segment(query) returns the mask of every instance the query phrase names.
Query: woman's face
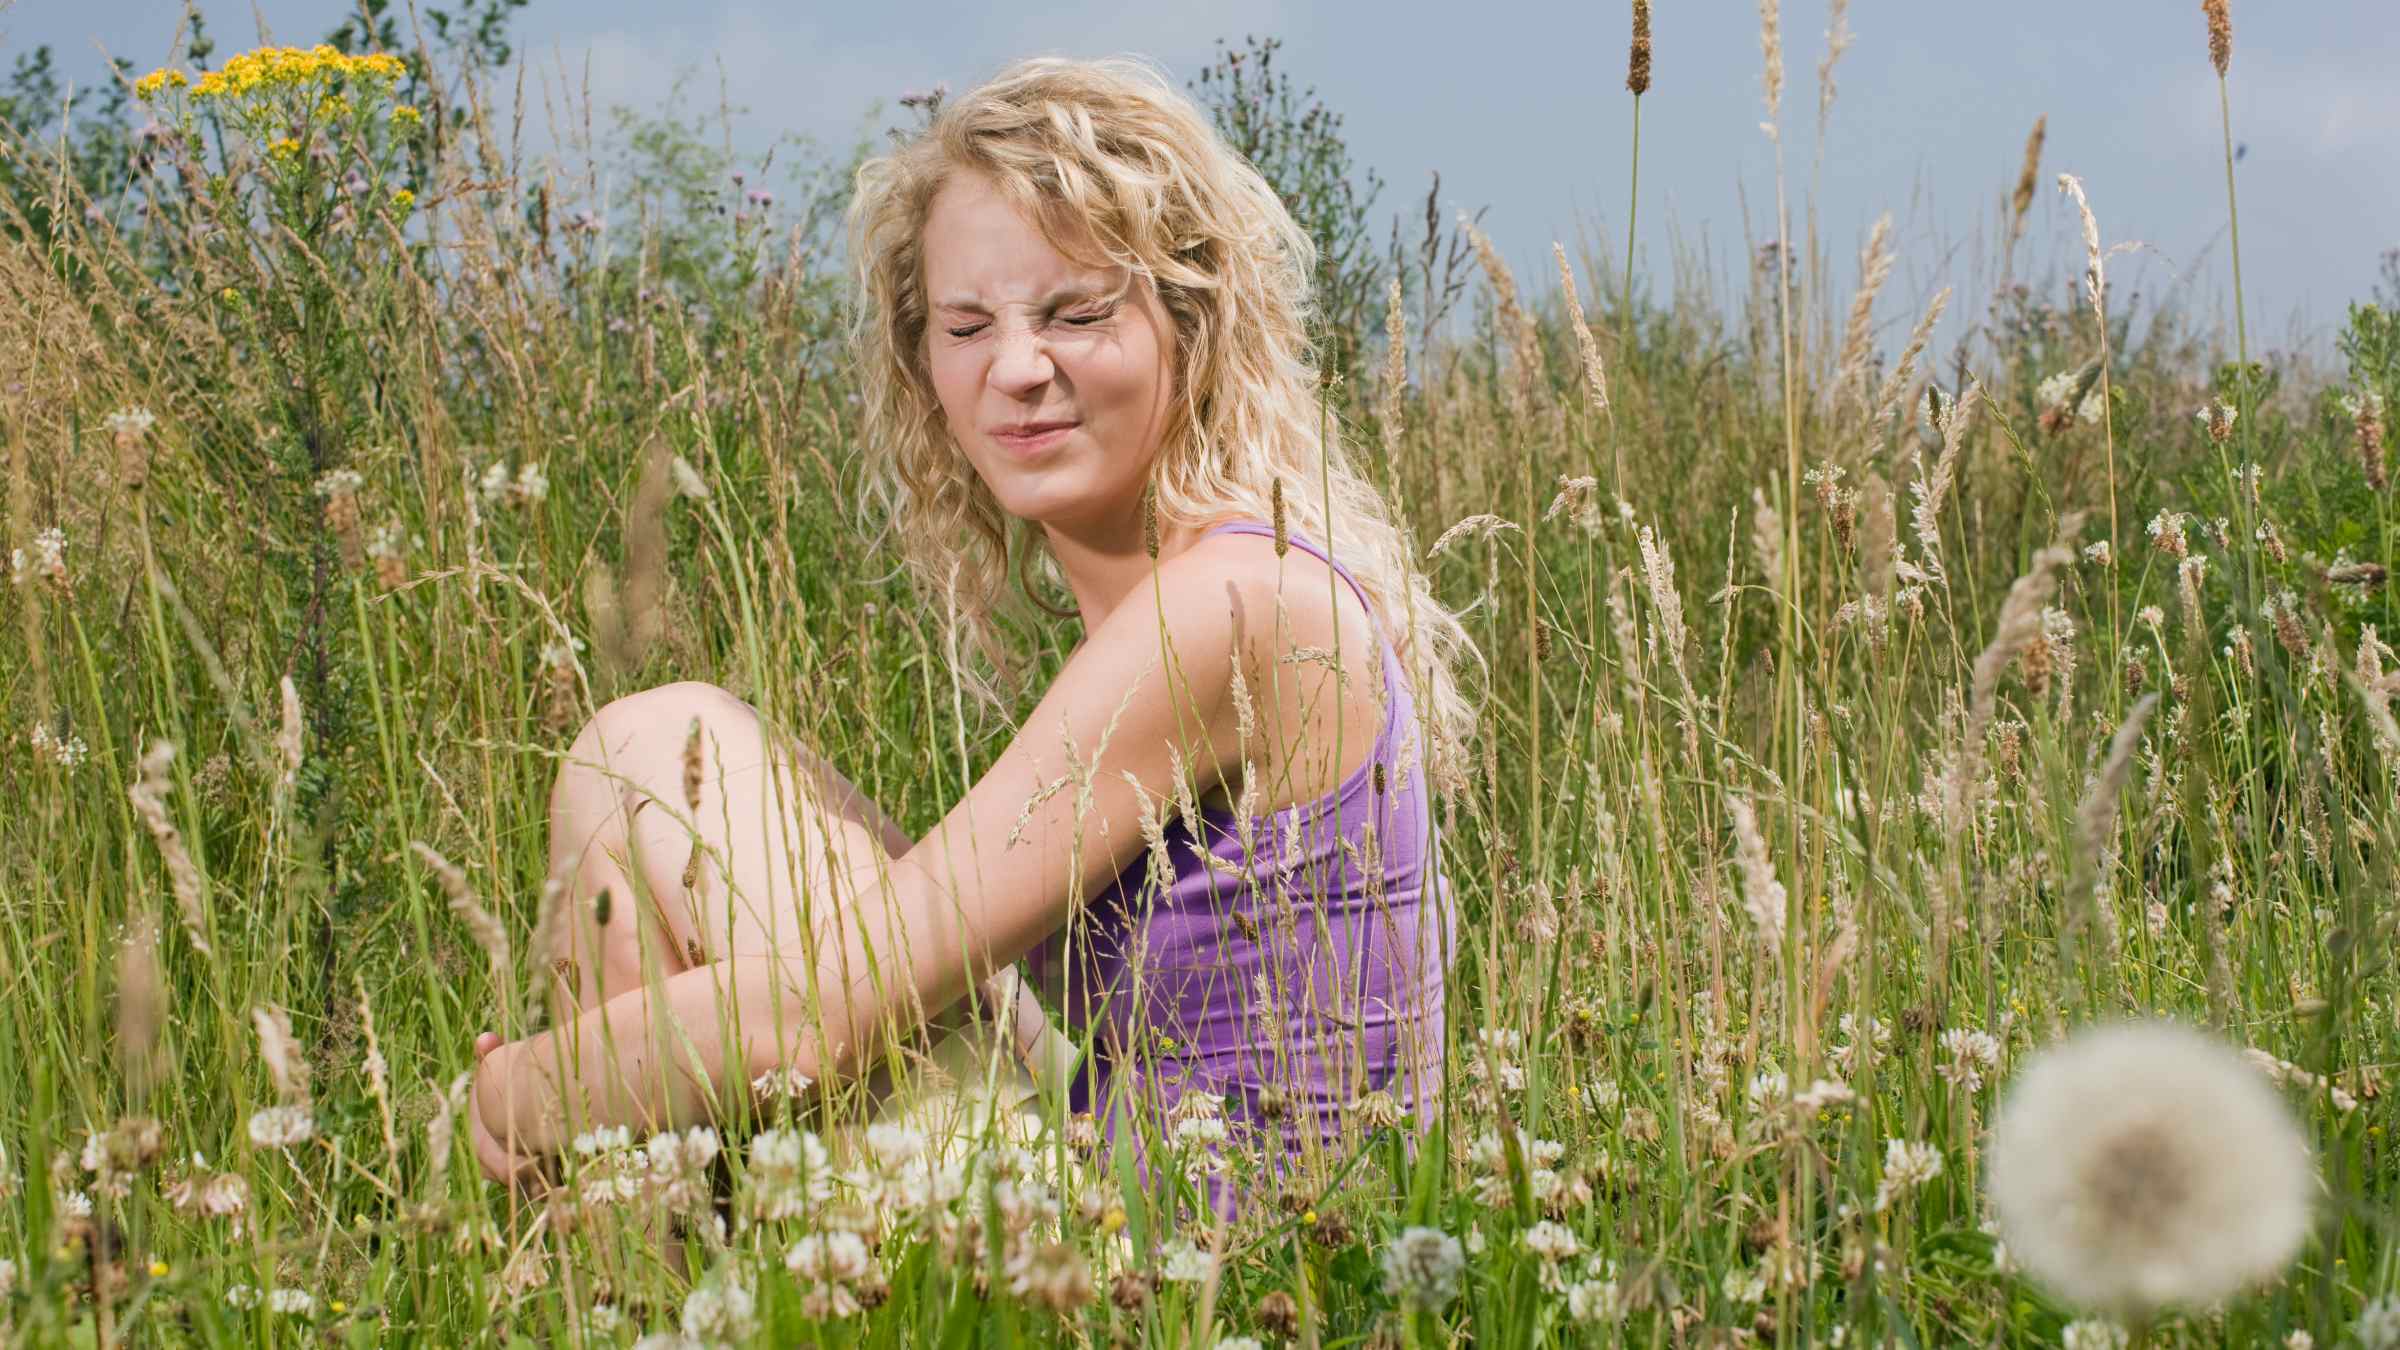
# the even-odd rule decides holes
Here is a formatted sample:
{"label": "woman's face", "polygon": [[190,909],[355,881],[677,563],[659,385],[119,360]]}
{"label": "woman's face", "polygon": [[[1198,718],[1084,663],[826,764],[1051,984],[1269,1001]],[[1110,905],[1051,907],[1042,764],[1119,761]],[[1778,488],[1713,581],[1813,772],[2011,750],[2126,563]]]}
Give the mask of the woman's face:
{"label": "woman's face", "polygon": [[[960,172],[938,191],[923,229],[923,266],[929,316],[925,340],[934,387],[952,437],[1005,510],[1019,518],[1057,525],[1119,525],[1134,518],[1148,471],[1164,432],[1173,391],[1175,338],[1172,321],[1148,284],[1138,284],[1113,301],[1129,270],[1083,268],[1053,249],[1036,224],[1013,209],[980,174]],[[1026,436],[1017,430],[1028,425],[1057,429]]]}

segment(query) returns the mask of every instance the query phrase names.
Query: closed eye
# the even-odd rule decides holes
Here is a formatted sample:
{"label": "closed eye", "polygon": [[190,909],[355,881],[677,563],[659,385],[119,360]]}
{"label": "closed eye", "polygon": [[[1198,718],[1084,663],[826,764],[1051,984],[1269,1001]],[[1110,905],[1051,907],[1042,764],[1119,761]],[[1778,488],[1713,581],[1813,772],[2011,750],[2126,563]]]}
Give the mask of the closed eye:
{"label": "closed eye", "polygon": [[[1066,317],[1063,322],[1079,326],[1087,326],[1101,321],[1113,315],[1113,309],[1090,315]],[[986,325],[978,324],[959,328],[944,329],[946,333],[953,338],[962,339],[971,337],[982,330]]]}

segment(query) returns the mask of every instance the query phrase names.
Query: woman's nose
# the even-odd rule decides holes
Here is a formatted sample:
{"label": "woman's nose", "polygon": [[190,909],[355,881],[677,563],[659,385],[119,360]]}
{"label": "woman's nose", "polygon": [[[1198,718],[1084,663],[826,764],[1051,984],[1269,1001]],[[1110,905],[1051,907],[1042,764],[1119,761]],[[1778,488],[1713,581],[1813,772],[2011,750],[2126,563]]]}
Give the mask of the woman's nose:
{"label": "woman's nose", "polygon": [[1025,328],[1001,334],[993,360],[990,377],[992,383],[1001,389],[1013,391],[1035,387],[1049,380],[1054,373],[1054,366],[1044,343],[1038,333]]}

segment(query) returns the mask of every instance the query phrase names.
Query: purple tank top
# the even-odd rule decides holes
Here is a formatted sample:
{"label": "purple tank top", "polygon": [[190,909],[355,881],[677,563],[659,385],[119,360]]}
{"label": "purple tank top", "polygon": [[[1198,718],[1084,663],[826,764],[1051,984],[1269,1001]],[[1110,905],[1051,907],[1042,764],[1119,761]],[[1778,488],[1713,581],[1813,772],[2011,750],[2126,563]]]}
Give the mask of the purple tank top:
{"label": "purple tank top", "polygon": [[[1139,1106],[1155,1130],[1191,1092],[1219,1097],[1232,1144],[1260,1146],[1272,1169],[1310,1140],[1333,1144],[1344,1108],[1363,1093],[1382,1088],[1420,1122],[1429,1120],[1440,1092],[1446,975],[1457,932],[1451,885],[1442,871],[1414,694],[1380,620],[1369,605],[1386,698],[1385,718],[1369,754],[1332,793],[1241,822],[1234,810],[1202,808],[1199,840],[1179,811],[1169,811],[1162,834],[1172,873],[1154,879],[1151,849],[1028,956],[1032,975],[1060,1002],[1070,1034],[1089,1047],[1069,1091],[1072,1108],[1096,1112],[1113,1144],[1130,1108]],[[1291,534],[1290,544],[1324,560],[1368,604],[1352,574],[1302,535]],[[1218,1176],[1208,1186],[1213,1207],[1230,1216],[1236,1187]],[[1245,519],[1205,531],[1273,535],[1271,525]],[[1370,679],[1363,662],[1343,654],[1344,679]]]}

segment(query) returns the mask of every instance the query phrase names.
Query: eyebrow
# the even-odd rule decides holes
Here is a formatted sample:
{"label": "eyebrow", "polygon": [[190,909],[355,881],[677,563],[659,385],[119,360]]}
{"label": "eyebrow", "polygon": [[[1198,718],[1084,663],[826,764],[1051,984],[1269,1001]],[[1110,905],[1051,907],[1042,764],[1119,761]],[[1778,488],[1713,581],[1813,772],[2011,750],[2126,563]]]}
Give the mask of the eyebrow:
{"label": "eyebrow", "polygon": [[[1113,298],[1107,288],[1083,283],[1058,289],[1043,297],[1040,303],[1046,307],[1068,300]],[[959,294],[946,297],[936,302],[938,308],[980,313],[988,313],[980,297],[969,294]]]}

